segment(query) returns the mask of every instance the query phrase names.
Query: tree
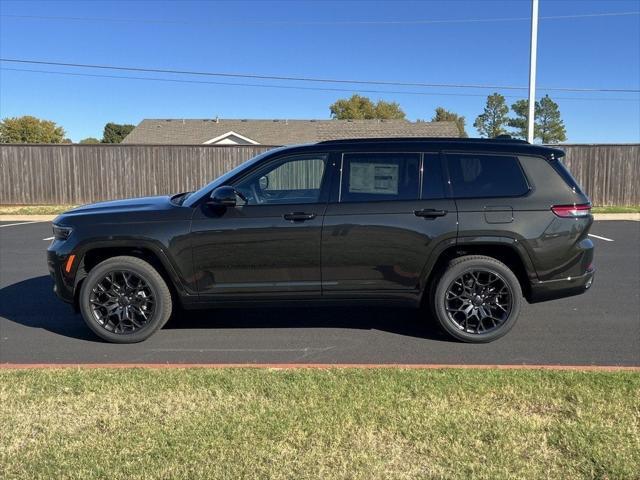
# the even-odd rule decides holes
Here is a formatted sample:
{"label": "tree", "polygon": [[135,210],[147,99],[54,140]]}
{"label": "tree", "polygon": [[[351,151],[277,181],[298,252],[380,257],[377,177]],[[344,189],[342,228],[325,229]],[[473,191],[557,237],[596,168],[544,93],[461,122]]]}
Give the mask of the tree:
{"label": "tree", "polygon": [[558,104],[553,101],[547,94],[538,102],[536,102],[536,125],[534,129],[538,138],[540,138],[543,144],[552,143],[558,143],[566,140],[566,130],[563,122],[561,118]]}
{"label": "tree", "polygon": [[379,99],[375,106],[375,118],[380,119],[404,119],[405,115],[404,111],[400,107],[400,105],[396,102],[387,102]]}
{"label": "tree", "polygon": [[[558,105],[547,95],[540,100],[535,102],[534,137],[540,139],[542,143],[557,143],[566,140],[566,130],[563,122],[560,117],[560,113]],[[518,138],[527,139],[528,104],[528,100],[520,100],[515,103],[511,107],[516,116],[515,118],[510,118],[508,122],[509,126],[517,130],[512,134]]]}
{"label": "tree", "polygon": [[136,127],[130,124],[125,124],[107,123],[104,128],[103,137],[101,141],[103,143],[121,143],[124,138]]}
{"label": "tree", "polygon": [[464,138],[468,137],[465,128],[465,117],[449,111],[440,106],[435,109],[435,114],[430,121],[437,122],[443,122],[447,121],[451,122],[455,122],[459,132],[459,136]]}
{"label": "tree", "polygon": [[20,117],[5,118],[0,122],[0,143],[62,143],[65,138],[65,130],[52,121],[39,119],[33,116],[24,116]]}
{"label": "tree", "polygon": [[478,116],[474,122],[474,126],[478,131],[481,137],[493,138],[506,133],[504,126],[508,120],[507,116],[509,109],[506,103],[504,96],[497,93],[488,96],[486,105],[483,113]]}
{"label": "tree", "polygon": [[508,126],[516,130],[511,134],[518,138],[525,139],[527,138],[528,118],[528,100],[524,99],[525,100],[519,100],[510,106],[516,116],[508,119]]}
{"label": "tree", "polygon": [[97,144],[101,143],[99,139],[92,137],[88,137],[83,139],[78,142],[80,144]]}
{"label": "tree", "polygon": [[350,99],[340,99],[330,106],[331,116],[336,119],[342,120],[347,119],[405,119],[405,114],[397,102],[388,102],[381,100],[374,104],[369,98],[354,94]]}

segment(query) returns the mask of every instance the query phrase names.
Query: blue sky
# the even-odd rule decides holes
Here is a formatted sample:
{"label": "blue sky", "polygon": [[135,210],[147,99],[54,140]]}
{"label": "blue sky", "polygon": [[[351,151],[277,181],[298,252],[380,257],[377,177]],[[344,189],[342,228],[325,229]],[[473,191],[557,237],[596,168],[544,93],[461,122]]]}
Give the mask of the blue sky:
{"label": "blue sky", "polygon": [[[461,1],[176,2],[37,2],[0,0],[0,53],[1,57],[186,70],[430,83],[512,85],[528,85],[529,25],[528,20],[417,24],[341,24],[335,22],[498,19],[530,17],[530,0],[496,1]],[[474,137],[473,120],[482,111],[489,89],[471,89],[330,85],[312,83],[188,77],[181,75],[116,72],[3,63],[1,67],[109,75],[127,75],[253,84],[343,88],[345,92],[304,90],[74,76],[0,70],[0,117],[33,115],[60,123],[74,142],[91,135],[100,138],[105,122],[136,123],[145,118],[329,118],[329,104],[362,88],[397,93],[365,93],[373,98],[400,102],[409,119],[430,119],[437,105],[467,116],[467,131]],[[640,89],[640,15],[541,20],[539,29],[538,86],[543,87],[611,88]],[[569,142],[640,142],[640,94],[631,93],[552,92],[547,93],[558,102],[566,124]],[[540,16],[553,16],[640,11],[640,0],[612,1],[564,1],[540,0]],[[526,96],[526,91],[502,91],[509,103]],[[80,17],[85,19],[15,18],[10,15]],[[423,96],[397,92],[423,92]]]}

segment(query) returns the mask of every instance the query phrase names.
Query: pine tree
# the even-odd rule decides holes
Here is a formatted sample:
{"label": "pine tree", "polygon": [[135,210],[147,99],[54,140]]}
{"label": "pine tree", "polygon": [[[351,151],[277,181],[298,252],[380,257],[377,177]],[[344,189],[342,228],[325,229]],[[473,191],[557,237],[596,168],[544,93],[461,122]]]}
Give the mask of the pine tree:
{"label": "pine tree", "polygon": [[506,104],[505,97],[497,93],[488,96],[486,105],[483,113],[475,119],[474,126],[478,131],[481,137],[493,138],[506,133],[504,126],[508,120],[507,116],[509,109]]}
{"label": "pine tree", "polygon": [[512,103],[511,109],[516,116],[508,119],[507,123],[509,127],[516,129],[510,134],[516,138],[527,139],[528,117],[528,100],[524,100],[519,100],[513,104]]}
{"label": "pine tree", "polygon": [[[534,137],[541,140],[542,143],[558,143],[566,140],[566,129],[560,115],[559,106],[547,95],[540,100],[535,102],[535,114]],[[512,135],[519,138],[527,139],[528,117],[528,100],[519,100],[510,107],[516,116],[508,120],[508,126],[515,129]]]}
{"label": "pine tree", "polygon": [[537,138],[540,138],[543,144],[552,143],[558,143],[566,140],[566,129],[562,120],[558,105],[547,94],[538,102],[536,102],[536,123],[534,131]]}

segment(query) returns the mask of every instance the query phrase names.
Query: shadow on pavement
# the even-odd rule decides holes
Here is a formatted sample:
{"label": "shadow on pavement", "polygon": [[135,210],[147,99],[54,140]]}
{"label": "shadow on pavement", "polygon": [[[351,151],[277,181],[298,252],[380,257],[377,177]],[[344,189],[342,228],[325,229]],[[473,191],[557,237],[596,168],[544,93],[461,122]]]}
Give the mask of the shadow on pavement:
{"label": "shadow on pavement", "polygon": [[91,330],[87,327],[79,314],[74,313],[70,305],[66,304],[57,298],[53,291],[53,282],[49,276],[39,276],[0,289],[0,316],[14,322],[30,327],[44,329],[53,333],[83,340],[98,340]]}
{"label": "shadow on pavement", "polygon": [[269,307],[263,308],[251,307],[180,311],[165,325],[164,329],[204,329],[209,328],[232,329],[304,328],[341,328],[385,331],[396,334],[435,340],[451,341],[424,312],[406,308],[384,307],[336,307],[297,306],[293,307]]}
{"label": "shadow on pavement", "polygon": [[[163,329],[209,329],[312,328],[341,328],[385,331],[396,334],[435,340],[450,341],[424,312],[404,308],[382,307],[319,307],[308,306],[284,308],[280,307],[259,308],[255,307],[241,308],[225,308],[205,310],[178,310]],[[57,298],[52,290],[52,281],[49,276],[39,276],[0,289],[0,316],[19,324],[34,328],[41,328],[56,334],[83,340],[100,341],[86,325],[80,315],[73,312],[72,308]]]}

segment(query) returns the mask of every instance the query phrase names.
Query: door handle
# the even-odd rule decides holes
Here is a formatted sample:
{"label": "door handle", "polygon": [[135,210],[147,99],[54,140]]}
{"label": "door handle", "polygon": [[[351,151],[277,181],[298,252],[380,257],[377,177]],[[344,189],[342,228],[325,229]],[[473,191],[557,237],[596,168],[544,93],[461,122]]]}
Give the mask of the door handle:
{"label": "door handle", "polygon": [[419,217],[432,218],[445,216],[445,215],[449,212],[445,210],[429,209],[422,209],[420,210],[416,210],[415,209],[414,214]]}
{"label": "door handle", "polygon": [[283,219],[290,221],[303,221],[310,220],[316,217],[315,213],[293,212],[291,212],[283,215]]}

